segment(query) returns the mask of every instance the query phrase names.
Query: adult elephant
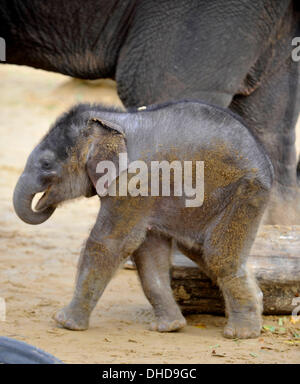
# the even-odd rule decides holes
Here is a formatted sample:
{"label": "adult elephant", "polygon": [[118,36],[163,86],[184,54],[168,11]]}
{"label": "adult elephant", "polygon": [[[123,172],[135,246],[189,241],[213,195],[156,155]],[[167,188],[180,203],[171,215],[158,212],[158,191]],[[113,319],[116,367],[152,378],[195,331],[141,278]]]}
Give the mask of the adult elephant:
{"label": "adult elephant", "polygon": [[112,78],[116,80],[119,94],[125,106],[138,106],[166,101],[171,99],[196,98],[230,108],[242,116],[247,124],[262,142],[273,163],[275,170],[275,184],[269,210],[268,223],[282,222],[296,223],[300,218],[300,195],[297,186],[297,165],[295,147],[295,126],[299,108],[298,86],[299,82],[299,64],[291,59],[292,39],[299,33],[299,10],[293,0],[191,0],[187,1],[177,0],[73,0],[49,0],[45,2],[37,0],[1,0],[0,35],[6,40],[7,54],[7,63],[26,65],[85,79]]}

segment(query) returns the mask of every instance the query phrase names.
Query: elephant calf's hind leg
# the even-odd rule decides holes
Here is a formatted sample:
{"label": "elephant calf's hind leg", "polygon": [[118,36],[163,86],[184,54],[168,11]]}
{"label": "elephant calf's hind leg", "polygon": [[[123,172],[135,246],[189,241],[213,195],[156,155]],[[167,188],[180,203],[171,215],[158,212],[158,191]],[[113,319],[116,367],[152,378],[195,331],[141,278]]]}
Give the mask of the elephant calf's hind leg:
{"label": "elephant calf's hind leg", "polygon": [[171,245],[171,240],[160,237],[153,234],[148,234],[144,242],[134,254],[134,258],[143,289],[147,298],[152,305],[154,309],[156,320],[151,326],[151,330],[156,330],[160,332],[167,332],[176,331],[182,328],[186,325],[186,321],[183,316],[173,296],[170,284],[170,261],[172,248]]}

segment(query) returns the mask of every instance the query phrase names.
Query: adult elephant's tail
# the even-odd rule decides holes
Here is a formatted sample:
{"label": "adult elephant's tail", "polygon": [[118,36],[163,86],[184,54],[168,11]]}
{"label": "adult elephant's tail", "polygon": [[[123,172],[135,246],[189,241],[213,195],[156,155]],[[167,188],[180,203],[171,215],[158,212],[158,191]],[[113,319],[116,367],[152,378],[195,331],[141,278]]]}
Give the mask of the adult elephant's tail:
{"label": "adult elephant's tail", "polygon": [[299,157],[297,167],[297,178],[298,184],[300,187],[300,154]]}

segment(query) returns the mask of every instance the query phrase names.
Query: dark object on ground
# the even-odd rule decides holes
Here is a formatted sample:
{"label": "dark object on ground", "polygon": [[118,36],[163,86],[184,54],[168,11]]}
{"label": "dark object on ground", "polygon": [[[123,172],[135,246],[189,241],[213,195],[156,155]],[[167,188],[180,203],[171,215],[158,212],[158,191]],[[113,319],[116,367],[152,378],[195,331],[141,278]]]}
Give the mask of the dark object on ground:
{"label": "dark object on ground", "polygon": [[36,347],[30,345],[24,342],[19,341],[11,338],[5,337],[0,337],[0,364],[63,364],[60,360]]}
{"label": "dark object on ground", "polygon": [[[256,277],[260,287],[264,295],[263,303],[264,307],[264,314],[271,314],[275,315],[291,314],[294,307],[292,303],[293,298],[300,296],[300,257],[299,253],[300,245],[300,226],[265,226],[258,235],[254,244],[248,261],[249,265]],[[177,252],[174,257],[174,261],[172,275],[172,286],[175,297],[181,308],[184,313],[205,313],[224,314],[224,303],[222,295],[219,289],[204,273],[200,271],[197,265]]]}

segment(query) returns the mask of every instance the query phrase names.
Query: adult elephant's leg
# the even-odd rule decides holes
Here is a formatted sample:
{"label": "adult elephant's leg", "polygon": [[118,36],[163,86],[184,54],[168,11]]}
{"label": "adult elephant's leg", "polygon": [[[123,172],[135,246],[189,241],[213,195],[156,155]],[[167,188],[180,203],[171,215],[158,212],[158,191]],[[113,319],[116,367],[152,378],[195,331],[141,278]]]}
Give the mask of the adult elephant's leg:
{"label": "adult elephant's leg", "polygon": [[270,224],[300,224],[300,189],[297,185],[297,162],[295,144],[295,128],[299,111],[299,98],[298,94],[299,80],[299,64],[288,58],[277,70],[263,80],[259,87],[248,96],[243,96],[239,95],[235,96],[231,104],[230,108],[242,116],[250,128],[262,142],[273,164],[275,172],[275,180],[268,209],[263,222]]}
{"label": "adult elephant's leg", "polygon": [[159,236],[149,231],[144,242],[134,254],[134,259],[145,295],[153,306],[156,318],[156,322],[152,324],[151,329],[163,332],[168,332],[177,330],[185,326],[186,322],[173,296],[170,284],[170,267],[172,246],[171,245],[171,240]]}

